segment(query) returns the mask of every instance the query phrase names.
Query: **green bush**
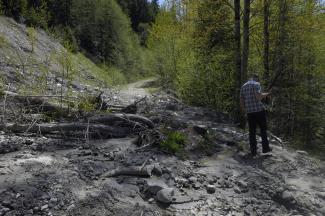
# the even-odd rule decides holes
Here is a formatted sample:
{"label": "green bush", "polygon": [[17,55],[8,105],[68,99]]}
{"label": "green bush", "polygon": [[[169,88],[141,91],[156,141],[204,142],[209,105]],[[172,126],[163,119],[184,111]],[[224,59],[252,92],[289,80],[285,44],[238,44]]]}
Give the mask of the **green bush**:
{"label": "green bush", "polygon": [[7,40],[4,36],[0,34],[0,48],[3,48],[7,46],[8,45],[8,41]]}
{"label": "green bush", "polygon": [[160,147],[170,152],[175,153],[180,153],[184,148],[184,146],[186,142],[186,137],[183,133],[175,131],[172,131],[168,133],[166,139],[160,143]]}

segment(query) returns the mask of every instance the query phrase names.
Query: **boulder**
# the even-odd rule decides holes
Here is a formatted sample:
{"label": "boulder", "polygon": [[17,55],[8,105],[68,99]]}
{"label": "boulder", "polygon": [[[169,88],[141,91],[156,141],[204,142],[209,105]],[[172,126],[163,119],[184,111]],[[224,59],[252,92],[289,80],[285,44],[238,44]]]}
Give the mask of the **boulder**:
{"label": "boulder", "polygon": [[175,193],[173,188],[166,188],[161,190],[157,193],[156,198],[156,200],[161,203],[166,204],[171,204],[173,200],[173,197]]}
{"label": "boulder", "polygon": [[197,125],[193,126],[194,131],[199,134],[199,135],[204,136],[207,134],[208,130],[207,126],[203,125]]}
{"label": "boulder", "polygon": [[164,189],[168,188],[168,187],[165,182],[162,181],[157,179],[147,179],[145,185],[146,190],[152,194],[155,195],[160,191]]}
{"label": "boulder", "polygon": [[214,185],[207,185],[206,190],[207,188],[207,193],[211,194],[215,193],[216,189]]}

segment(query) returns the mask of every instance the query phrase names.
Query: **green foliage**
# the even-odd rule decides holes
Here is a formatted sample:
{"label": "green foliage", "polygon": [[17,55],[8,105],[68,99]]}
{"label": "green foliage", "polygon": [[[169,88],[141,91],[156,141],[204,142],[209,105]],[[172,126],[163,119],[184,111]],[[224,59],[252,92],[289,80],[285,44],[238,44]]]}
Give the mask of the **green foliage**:
{"label": "green foliage", "polygon": [[1,0],[0,2],[0,15],[3,15],[4,11],[3,4]]}
{"label": "green foliage", "polygon": [[81,95],[81,99],[80,97],[79,102],[77,105],[77,107],[78,111],[87,112],[91,112],[95,110],[96,106],[97,105],[93,96]]}
{"label": "green foliage", "polygon": [[141,51],[136,37],[130,28],[130,24],[126,16],[114,0],[99,0],[95,1],[89,0],[74,0],[72,9],[73,25],[76,30],[76,36],[80,42],[80,46],[85,49],[98,60],[108,65],[113,65],[122,70],[129,79],[133,78],[141,69],[141,60],[139,54]]}
{"label": "green foliage", "polygon": [[127,84],[127,80],[124,74],[117,68],[113,67],[109,68],[105,67],[109,77],[110,77],[111,81],[113,85],[122,85]]}
{"label": "green foliage", "polygon": [[34,52],[34,46],[37,39],[37,34],[36,30],[32,27],[28,27],[27,30],[27,35],[29,40],[31,44],[31,51]]}
{"label": "green foliage", "polygon": [[165,140],[160,143],[160,147],[161,147],[164,149],[173,153],[181,153],[181,152],[183,149],[186,142],[186,137],[183,133],[175,131],[172,131],[167,133],[167,137],[166,140]]}
{"label": "green foliage", "polygon": [[2,35],[0,33],[0,48],[4,48],[7,47],[8,43],[7,39]]}
{"label": "green foliage", "polygon": [[7,90],[5,88],[6,84],[4,79],[0,76],[0,96],[3,96],[4,95],[4,91]]}
{"label": "green foliage", "polygon": [[[232,92],[234,88],[233,61],[233,53],[231,44],[233,43],[233,35],[231,9],[217,1],[210,1],[198,2],[194,1],[190,2],[180,3],[174,2],[172,9],[165,11],[161,11],[157,16],[156,21],[151,30],[148,42],[148,46],[152,51],[155,57],[152,66],[154,71],[159,74],[164,87],[176,89],[183,99],[191,104],[212,106],[216,109],[230,111],[233,106],[233,96]],[[186,6],[187,12],[182,11]]]}
{"label": "green foliage", "polygon": [[28,4],[27,0],[1,0],[2,4],[2,12],[7,16],[13,17],[17,20],[18,20],[23,17],[27,14],[27,6]]}

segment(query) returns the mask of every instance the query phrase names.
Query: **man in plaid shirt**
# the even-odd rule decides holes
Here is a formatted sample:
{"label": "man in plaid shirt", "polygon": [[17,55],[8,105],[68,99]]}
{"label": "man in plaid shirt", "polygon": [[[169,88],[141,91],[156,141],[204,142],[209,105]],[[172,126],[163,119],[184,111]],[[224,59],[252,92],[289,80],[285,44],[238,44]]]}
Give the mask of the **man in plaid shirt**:
{"label": "man in plaid shirt", "polygon": [[240,99],[241,109],[247,114],[249,126],[249,132],[250,146],[251,152],[253,157],[257,155],[256,127],[258,125],[261,131],[262,145],[262,152],[265,153],[271,152],[272,150],[269,146],[267,135],[267,124],[265,108],[261,100],[267,97],[271,93],[261,93],[261,86],[259,82],[259,78],[257,75],[253,75],[251,79],[244,84],[241,88],[240,95]]}

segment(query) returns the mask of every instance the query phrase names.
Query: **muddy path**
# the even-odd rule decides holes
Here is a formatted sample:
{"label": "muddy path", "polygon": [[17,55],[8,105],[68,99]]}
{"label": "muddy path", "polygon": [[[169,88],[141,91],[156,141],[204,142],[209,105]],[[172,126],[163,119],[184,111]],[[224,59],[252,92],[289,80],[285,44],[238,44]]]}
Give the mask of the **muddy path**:
{"label": "muddy path", "polygon": [[120,139],[98,140],[67,140],[31,135],[0,134],[0,216],[33,215],[55,215],[88,216],[115,215],[119,216],[132,215],[138,216],[179,215],[306,215],[325,215],[325,163],[310,157],[306,152],[290,150],[274,138],[270,140],[274,151],[272,156],[260,155],[255,160],[249,157],[247,133],[238,129],[229,123],[225,115],[202,108],[187,106],[174,97],[162,92],[150,95],[145,86],[153,80],[146,80],[128,85],[115,95],[121,102],[130,103],[147,95],[149,99],[139,105],[139,112],[154,121],[158,128],[162,127],[171,131],[178,131],[186,134],[187,143],[182,153],[175,156],[154,145],[145,148],[137,146],[137,136]]}

